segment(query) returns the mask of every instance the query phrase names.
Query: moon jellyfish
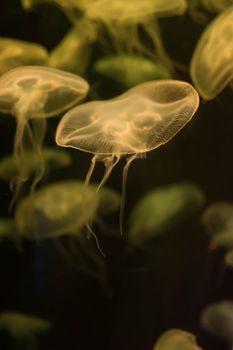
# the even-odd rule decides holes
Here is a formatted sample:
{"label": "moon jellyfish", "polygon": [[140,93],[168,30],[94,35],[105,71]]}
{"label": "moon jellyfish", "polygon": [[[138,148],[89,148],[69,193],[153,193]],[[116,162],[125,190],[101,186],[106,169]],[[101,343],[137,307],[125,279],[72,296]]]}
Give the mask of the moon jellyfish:
{"label": "moon jellyfish", "polygon": [[229,342],[233,343],[233,301],[229,300],[224,300],[207,305],[201,314],[201,326],[208,332],[216,336],[223,338]]}
{"label": "moon jellyfish", "polygon": [[140,83],[147,81],[159,79],[167,79],[171,78],[171,74],[167,68],[163,63],[158,60],[153,61],[146,58],[142,56],[136,55],[117,55],[113,56],[109,56],[99,59],[95,64],[94,68],[96,72],[102,75],[113,79],[121,84],[126,88],[130,88]]}
{"label": "moon jellyfish", "polygon": [[106,182],[114,167],[122,157],[127,157],[127,162],[123,170],[122,189],[122,198],[120,220],[120,226],[122,232],[122,217],[125,198],[125,190],[128,168],[134,159],[145,156],[146,152],[150,151],[166,143],[191,119],[198,107],[199,103],[199,98],[197,93],[191,85],[185,82],[172,80],[164,80],[160,81],[153,81],[141,84],[127,91],[118,97],[105,101],[92,101],[72,109],[66,113],[59,123],[56,132],[56,143],[60,146],[65,147],[69,147],[93,154],[91,164],[85,180],[87,186],[95,167],[96,161],[104,162],[105,172],[99,185],[99,189]]}
{"label": "moon jellyfish", "polygon": [[204,99],[209,100],[214,99],[226,86],[232,82],[233,78],[233,6],[231,6],[214,19],[207,27],[202,34],[194,51],[191,62],[191,76],[194,84],[200,94]]}
{"label": "moon jellyfish", "polygon": [[88,83],[80,77],[73,74],[51,68],[35,66],[27,66],[16,68],[4,74],[0,79],[0,112],[15,115],[17,123],[14,145],[14,154],[17,160],[18,176],[11,182],[11,186],[15,189],[15,193],[12,204],[17,197],[24,182],[28,180],[29,175],[28,170],[24,163],[24,157],[27,150],[33,150],[37,156],[40,171],[34,181],[32,188],[33,189],[37,183],[42,178],[44,171],[44,163],[41,151],[41,148],[46,130],[46,118],[55,116],[74,106],[87,94],[89,87]]}
{"label": "moon jellyfish", "polygon": [[205,200],[204,195],[200,188],[190,183],[180,183],[178,184],[174,184],[158,188],[149,192],[143,196],[135,206],[132,211],[129,218],[129,232],[128,236],[131,241],[135,243],[139,243],[145,240],[152,238],[173,227],[203,207]]}
{"label": "moon jellyfish", "polygon": [[9,38],[0,37],[0,75],[12,69],[20,66],[31,65],[44,65],[47,59],[48,55],[47,49],[38,44],[28,42],[20,40]]}
{"label": "moon jellyfish", "polygon": [[208,207],[204,212],[202,216],[202,221],[205,228],[207,232],[211,239],[211,245],[217,246],[233,247],[233,203],[227,202],[216,202]]}
{"label": "moon jellyfish", "polygon": [[[15,212],[15,221],[20,235],[27,238],[41,240],[50,238],[54,238],[65,235],[72,235],[77,236],[89,221],[93,221],[98,212],[102,215],[115,210],[117,206],[118,198],[114,191],[102,189],[97,196],[95,185],[91,185],[87,188],[83,182],[79,181],[62,181],[45,186],[41,189],[35,192],[33,196],[29,196],[22,200],[17,206]],[[103,208],[107,203],[108,207],[104,209]]]}
{"label": "moon jellyfish", "polygon": [[47,332],[50,329],[51,325],[49,321],[34,316],[16,312],[0,312],[0,329],[8,332],[12,339],[13,343],[15,349],[21,347],[26,350],[34,350],[38,349],[38,344],[36,339],[36,335]]}
{"label": "moon jellyfish", "polygon": [[62,40],[49,54],[47,64],[52,67],[78,74],[83,74],[87,67],[90,59],[91,53],[91,45],[96,39],[97,35],[96,30],[96,26],[90,22],[84,21],[80,21],[77,26],[69,30],[68,32]]}
{"label": "moon jellyfish", "polygon": [[[72,164],[72,159],[69,153],[57,149],[51,148],[43,148],[41,151],[44,160],[45,166],[45,171],[51,168],[56,169],[68,167]],[[0,178],[6,181],[10,181],[13,178],[17,176],[18,172],[17,161],[14,155],[10,155],[3,158],[0,162]],[[27,174],[30,175],[38,171],[38,164],[36,154],[32,151],[27,151],[24,155],[24,167],[27,168]]]}
{"label": "moon jellyfish", "polygon": [[180,329],[172,329],[163,333],[158,339],[153,348],[153,350],[203,350],[198,345],[196,341],[196,337],[191,333]]}

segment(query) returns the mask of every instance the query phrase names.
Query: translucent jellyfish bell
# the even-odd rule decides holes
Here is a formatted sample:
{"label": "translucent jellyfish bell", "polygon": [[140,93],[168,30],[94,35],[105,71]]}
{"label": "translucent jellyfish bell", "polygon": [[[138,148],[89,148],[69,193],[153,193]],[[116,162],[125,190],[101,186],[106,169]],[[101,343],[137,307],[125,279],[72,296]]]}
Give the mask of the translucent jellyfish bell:
{"label": "translucent jellyfish bell", "polygon": [[47,49],[38,44],[15,39],[9,38],[0,37],[0,75],[10,70],[19,66],[30,65],[44,65],[47,59],[48,55]]}
{"label": "translucent jellyfish bell", "polygon": [[207,305],[201,314],[201,326],[208,332],[216,336],[221,337],[229,341],[232,346],[233,340],[233,300],[223,300],[218,302]]}
{"label": "translucent jellyfish bell", "polygon": [[207,100],[214,99],[233,79],[233,6],[231,6],[224,11],[211,22],[205,29],[200,38],[194,51],[191,63],[191,76],[195,86],[202,97]]}
{"label": "translucent jellyfish bell", "polygon": [[25,151],[29,149],[34,150],[38,157],[38,161],[41,166],[41,170],[36,182],[42,177],[44,170],[44,166],[41,151],[41,147],[44,137],[46,129],[46,118],[52,117],[74,106],[87,94],[89,87],[88,83],[81,77],[59,70],[51,68],[35,66],[27,66],[16,68],[4,74],[0,79],[0,112],[14,115],[17,120],[17,125],[14,144],[14,153],[17,159],[19,172],[15,185],[17,194],[23,182],[27,180],[29,175],[24,166],[24,157]]}
{"label": "translucent jellyfish bell", "polygon": [[67,112],[61,120],[56,131],[56,143],[63,147],[70,147],[94,154],[91,165],[86,178],[86,183],[88,183],[97,160],[104,162],[106,169],[100,187],[105,183],[114,167],[121,157],[129,155],[128,160],[123,172],[123,200],[128,168],[131,162],[135,159],[167,142],[191,119],[199,105],[199,98],[197,93],[191,85],[185,82],[173,80],[163,80],[161,81],[153,81],[141,84],[129,90],[123,94],[117,97],[107,101],[96,101],[83,104]]}
{"label": "translucent jellyfish bell", "polygon": [[211,239],[211,244],[214,246],[218,246],[233,247],[233,203],[229,202],[216,202],[209,206],[204,212],[202,216],[202,221],[205,228],[207,232]]}
{"label": "translucent jellyfish bell", "polygon": [[158,339],[153,348],[153,350],[203,350],[198,345],[196,341],[196,337],[191,333],[180,329],[172,329],[163,333]]}

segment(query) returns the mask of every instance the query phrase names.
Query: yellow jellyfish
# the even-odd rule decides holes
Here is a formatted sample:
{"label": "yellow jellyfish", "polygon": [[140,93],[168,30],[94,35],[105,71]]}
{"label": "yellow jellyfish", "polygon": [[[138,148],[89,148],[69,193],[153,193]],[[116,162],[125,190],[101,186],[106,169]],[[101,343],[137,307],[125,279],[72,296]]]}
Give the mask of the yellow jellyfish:
{"label": "yellow jellyfish", "polygon": [[[43,148],[41,151],[45,163],[45,167],[46,173],[50,168],[55,169],[69,167],[72,162],[72,158],[68,152],[64,152],[60,150],[52,148]],[[0,160],[0,178],[6,181],[10,181],[13,178],[17,176],[18,172],[17,161],[14,155],[9,155]],[[38,171],[38,160],[36,154],[32,151],[26,151],[24,155],[24,167],[27,168],[27,174],[29,175]]]}
{"label": "yellow jellyfish", "polygon": [[0,76],[6,72],[12,69],[20,66],[29,65],[45,65],[48,55],[47,49],[41,45],[11,38],[0,37]]}
{"label": "yellow jellyfish", "polygon": [[202,216],[202,221],[205,228],[211,240],[211,246],[215,247],[216,246],[233,247],[233,203],[229,202],[216,202],[209,206],[204,212]]}
{"label": "yellow jellyfish", "polygon": [[162,334],[158,339],[153,348],[153,350],[203,350],[198,345],[196,341],[196,337],[191,333],[180,329],[170,329]]}
{"label": "yellow jellyfish", "polygon": [[232,344],[233,344],[233,300],[221,300],[221,301],[209,304],[204,309],[201,314],[200,321],[202,328],[208,332],[216,336],[223,338]]}
{"label": "yellow jellyfish", "polygon": [[113,79],[121,84],[126,88],[130,88],[134,86],[143,82],[158,79],[170,79],[171,75],[169,71],[165,65],[161,61],[157,60],[152,61],[142,56],[130,54],[126,55],[121,55],[109,56],[101,58],[95,63],[94,68],[96,72],[102,75]]}
{"label": "yellow jellyfish", "polygon": [[230,6],[218,16],[209,24],[201,35],[193,54],[191,61],[191,65],[190,69],[192,80],[196,88],[202,97],[207,100],[214,99],[226,86],[232,82],[233,78],[233,6]]}
{"label": "yellow jellyfish", "polygon": [[32,190],[44,174],[44,164],[41,149],[46,129],[46,118],[52,117],[74,106],[87,94],[89,87],[88,83],[82,78],[76,75],[52,68],[36,66],[26,66],[14,69],[4,74],[0,79],[0,112],[15,115],[17,122],[14,144],[14,154],[17,161],[18,175],[11,184],[15,189],[15,193],[12,204],[14,202],[23,184],[29,177],[28,169],[24,163],[24,155],[27,150],[33,150],[37,157],[40,171],[38,173],[33,184]]}
{"label": "yellow jellyfish", "polygon": [[38,350],[38,343],[36,338],[37,334],[48,332],[51,327],[51,323],[48,321],[40,318],[33,315],[28,315],[23,313],[8,311],[0,313],[0,329],[8,332],[11,337],[15,348],[21,347],[26,350]]}
{"label": "yellow jellyfish", "polygon": [[[104,163],[105,167],[105,172],[99,186],[99,188],[105,183],[114,167],[122,157],[128,157],[123,171],[122,190],[122,203],[121,208],[124,207],[126,180],[129,166],[134,159],[145,156],[146,152],[150,151],[166,143],[191,119],[198,107],[199,103],[199,98],[197,93],[191,85],[185,82],[173,80],[159,80],[140,84],[117,97],[106,101],[92,101],[72,109],[65,114],[58,125],[56,133],[56,142],[59,146],[66,147],[70,147],[93,154],[91,165],[86,177],[86,184],[88,184],[95,166],[96,161],[100,161]],[[120,217],[120,222],[122,225],[122,211]]]}
{"label": "yellow jellyfish", "polygon": [[149,192],[142,197],[133,209],[129,217],[129,231],[128,236],[130,241],[134,243],[140,243],[144,241],[155,237],[165,231],[171,228],[183,220],[190,216],[190,215],[203,207],[205,199],[203,193],[199,187],[190,183],[178,183],[158,188]]}
{"label": "yellow jellyfish", "polygon": [[15,212],[15,220],[18,231],[21,236],[31,239],[41,240],[51,238],[56,238],[65,235],[79,236],[80,232],[89,222],[93,221],[97,214],[104,215],[117,209],[119,201],[118,195],[113,191],[109,189],[100,191],[98,196],[96,192],[96,186],[92,185],[87,188],[82,181],[67,180],[50,184],[35,192],[33,196],[29,196],[22,200],[17,206]]}
{"label": "yellow jellyfish", "polygon": [[62,40],[49,54],[47,64],[49,66],[71,72],[77,74],[83,74],[87,67],[90,60],[91,52],[91,46],[96,39],[97,35],[96,31],[96,27],[94,23],[83,20],[80,20],[76,27],[70,29]]}

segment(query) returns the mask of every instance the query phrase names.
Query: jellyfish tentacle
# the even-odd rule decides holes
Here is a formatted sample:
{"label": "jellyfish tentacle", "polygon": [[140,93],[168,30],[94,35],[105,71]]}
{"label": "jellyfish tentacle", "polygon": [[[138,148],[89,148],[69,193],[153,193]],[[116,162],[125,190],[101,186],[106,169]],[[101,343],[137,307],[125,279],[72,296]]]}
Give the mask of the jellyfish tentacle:
{"label": "jellyfish tentacle", "polygon": [[35,173],[34,177],[33,182],[30,189],[30,193],[33,194],[38,183],[40,182],[44,175],[45,171],[45,163],[44,158],[42,152],[42,146],[44,139],[46,131],[46,119],[42,118],[38,119],[32,119],[32,137],[33,135],[32,144],[33,148],[35,152],[36,160],[38,160],[38,167],[36,172]]}
{"label": "jellyfish tentacle", "polygon": [[92,175],[96,164],[97,157],[98,156],[94,155],[91,160],[91,164],[86,175],[85,181],[84,183],[86,188],[88,186]]}
{"label": "jellyfish tentacle", "polygon": [[108,179],[113,169],[119,161],[121,157],[120,153],[119,155],[112,154],[114,155],[105,155],[99,158],[104,162],[105,167],[105,171],[101,181],[98,186],[97,190],[97,194],[99,191],[106,182]]}
{"label": "jellyfish tentacle", "polygon": [[123,225],[124,213],[126,197],[126,190],[127,180],[129,168],[131,164],[135,159],[140,158],[144,158],[146,154],[142,153],[144,154],[134,154],[127,158],[127,160],[126,164],[123,169],[122,180],[122,190],[120,206],[119,223],[120,221],[120,231],[121,237],[123,234]]}

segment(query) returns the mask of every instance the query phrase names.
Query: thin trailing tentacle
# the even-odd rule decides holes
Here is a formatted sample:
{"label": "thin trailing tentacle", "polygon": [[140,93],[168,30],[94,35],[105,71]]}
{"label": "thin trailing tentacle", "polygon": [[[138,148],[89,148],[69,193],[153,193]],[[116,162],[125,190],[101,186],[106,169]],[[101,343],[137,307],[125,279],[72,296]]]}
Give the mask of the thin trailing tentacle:
{"label": "thin trailing tentacle", "polygon": [[120,155],[110,155],[112,156],[108,156],[104,159],[103,160],[105,167],[105,171],[101,181],[98,186],[97,190],[97,194],[98,193],[100,189],[101,189],[108,179],[113,169],[119,161],[121,157]]}
{"label": "thin trailing tentacle", "polygon": [[88,186],[92,175],[96,164],[96,156],[94,155],[91,160],[91,164],[88,170],[85,180],[85,187],[87,187]]}
{"label": "thin trailing tentacle", "polygon": [[122,180],[122,190],[120,206],[120,213],[119,217],[120,225],[120,229],[121,237],[123,234],[123,222],[125,205],[126,197],[126,188],[128,173],[129,168],[131,164],[135,159],[144,157],[144,154],[134,154],[128,158],[126,164],[123,169]]}

